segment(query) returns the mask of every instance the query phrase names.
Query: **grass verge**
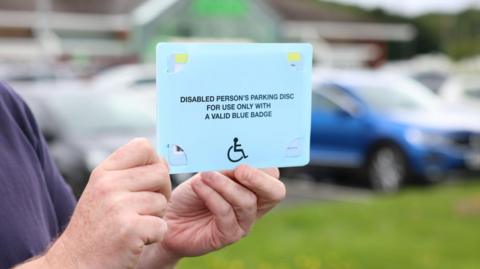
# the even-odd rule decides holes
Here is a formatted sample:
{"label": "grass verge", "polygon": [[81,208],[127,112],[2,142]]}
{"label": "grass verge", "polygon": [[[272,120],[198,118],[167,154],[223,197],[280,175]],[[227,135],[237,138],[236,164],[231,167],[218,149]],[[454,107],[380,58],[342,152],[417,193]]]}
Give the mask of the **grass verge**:
{"label": "grass verge", "polygon": [[286,207],[276,210],[259,221],[249,236],[238,243],[222,250],[202,257],[185,259],[180,264],[179,269],[200,269],[204,268],[219,269],[334,269],[353,268],[378,269],[413,268],[480,268],[480,182],[467,182],[458,184],[410,190],[391,196],[378,196],[366,204],[334,203],[307,204],[294,207]]}

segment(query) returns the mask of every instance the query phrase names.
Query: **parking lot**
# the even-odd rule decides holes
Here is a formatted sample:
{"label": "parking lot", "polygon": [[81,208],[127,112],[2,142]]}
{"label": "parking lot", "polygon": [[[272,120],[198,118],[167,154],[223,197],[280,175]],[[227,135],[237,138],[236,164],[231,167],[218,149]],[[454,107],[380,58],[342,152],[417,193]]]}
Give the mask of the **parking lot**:
{"label": "parking lot", "polygon": [[[93,171],[114,152],[134,138],[144,137],[175,171],[182,171],[193,158],[184,144],[161,140],[169,136],[191,145],[211,146],[194,156],[203,164],[194,173],[216,166],[220,158],[229,164],[287,163],[300,156],[310,161],[304,167],[279,167],[287,191],[286,198],[269,215],[256,214],[260,222],[238,243],[204,256],[181,259],[178,269],[367,269],[442,268],[480,269],[480,106],[480,0],[437,1],[263,0],[112,0],[106,1],[66,0],[1,0],[0,5],[0,87],[27,106],[21,115],[33,123],[27,131],[38,130],[47,145],[55,167],[71,188],[77,200],[82,196]],[[187,173],[170,175],[173,188],[182,186],[194,193],[192,185],[184,183],[196,174]],[[14,240],[5,240],[11,233],[0,230],[0,269],[4,242],[24,243],[30,234],[19,232]],[[254,191],[227,172],[228,182],[242,185],[235,190]],[[198,213],[208,207],[207,203],[198,202],[185,207]],[[26,178],[15,162],[5,162],[6,167]],[[198,118],[184,108],[201,107],[205,113]],[[223,138],[229,144],[220,151],[215,147]],[[163,98],[167,88],[180,96]],[[160,135],[160,126],[176,135]],[[276,130],[271,136],[260,133],[262,129]],[[253,151],[269,157],[254,160]],[[209,128],[206,119],[222,123]],[[30,182],[23,189],[30,197]],[[29,257],[47,250],[33,252],[28,248]],[[174,43],[175,51],[163,51]],[[9,201],[6,206],[11,210],[16,204]],[[246,234],[250,227],[240,227]],[[201,251],[185,256],[198,256]]]}

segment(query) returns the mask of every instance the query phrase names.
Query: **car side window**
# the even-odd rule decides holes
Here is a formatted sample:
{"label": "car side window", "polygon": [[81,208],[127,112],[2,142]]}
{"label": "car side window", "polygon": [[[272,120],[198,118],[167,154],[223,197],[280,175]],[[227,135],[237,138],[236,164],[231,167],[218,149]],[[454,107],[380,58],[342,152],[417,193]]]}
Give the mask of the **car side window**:
{"label": "car side window", "polygon": [[467,88],[464,92],[464,94],[467,98],[480,99],[480,88]]}
{"label": "car side window", "polygon": [[156,81],[156,79],[154,78],[141,78],[136,80],[129,85],[129,88],[132,88],[144,86],[155,85]]}
{"label": "car side window", "polygon": [[350,95],[345,91],[333,85],[329,85],[331,86],[326,86],[319,91],[324,98],[328,100],[335,105],[337,110],[342,110],[347,112],[353,115],[358,113],[361,109],[360,105],[357,100],[356,100]]}
{"label": "car side window", "polygon": [[346,109],[350,110],[353,106],[357,106],[355,100],[343,90],[334,85],[322,85],[315,93],[313,99],[313,105],[316,106],[316,105],[326,110],[333,110]]}

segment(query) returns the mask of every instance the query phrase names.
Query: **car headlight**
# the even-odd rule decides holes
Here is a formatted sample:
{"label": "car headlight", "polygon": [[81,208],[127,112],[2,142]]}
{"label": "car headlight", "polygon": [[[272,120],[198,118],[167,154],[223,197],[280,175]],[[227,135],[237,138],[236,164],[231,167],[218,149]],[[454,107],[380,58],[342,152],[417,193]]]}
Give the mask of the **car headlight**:
{"label": "car headlight", "polygon": [[447,136],[443,134],[434,133],[412,128],[413,129],[408,129],[405,134],[405,137],[408,142],[417,145],[437,146],[441,145],[443,146],[452,144],[452,140]]}
{"label": "car headlight", "polygon": [[87,152],[86,157],[86,162],[87,168],[91,171],[96,167],[105,159],[109,156],[109,153],[103,150],[94,149],[96,150],[91,150]]}

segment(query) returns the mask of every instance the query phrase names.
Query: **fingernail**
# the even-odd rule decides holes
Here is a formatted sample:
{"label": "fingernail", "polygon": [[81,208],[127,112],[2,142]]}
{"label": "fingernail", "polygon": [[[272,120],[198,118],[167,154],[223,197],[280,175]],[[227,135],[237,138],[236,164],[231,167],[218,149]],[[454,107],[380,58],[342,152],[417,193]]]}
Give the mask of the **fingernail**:
{"label": "fingernail", "polygon": [[204,179],[204,182],[212,182],[215,175],[213,172],[202,172],[202,176],[201,177],[203,181]]}
{"label": "fingernail", "polygon": [[239,165],[239,167],[243,167],[248,169],[252,167],[251,166],[247,164],[243,164]]}

